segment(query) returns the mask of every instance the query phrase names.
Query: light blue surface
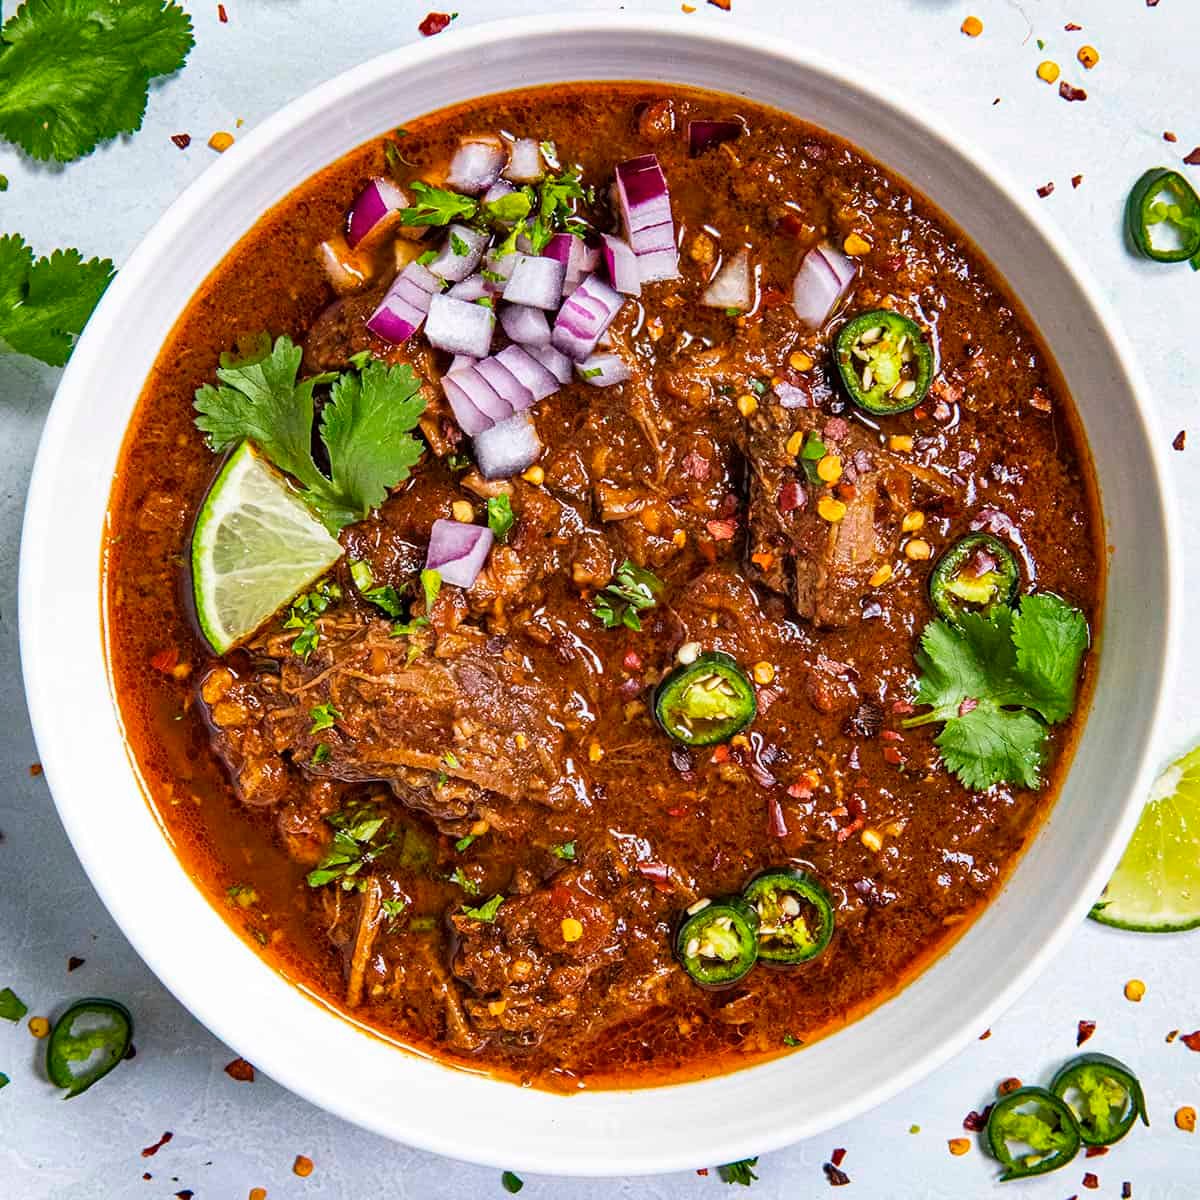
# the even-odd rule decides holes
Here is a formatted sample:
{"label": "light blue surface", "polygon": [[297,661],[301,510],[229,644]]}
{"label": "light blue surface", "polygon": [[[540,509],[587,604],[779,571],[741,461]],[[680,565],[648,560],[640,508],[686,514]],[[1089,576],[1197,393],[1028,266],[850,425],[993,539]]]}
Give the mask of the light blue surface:
{"label": "light blue surface", "polygon": [[[232,1055],[186,1013],[138,960],[97,901],[62,832],[43,782],[28,775],[36,755],[21,694],[16,653],[15,575],[20,516],[35,445],[59,373],[27,360],[0,357],[0,648],[3,787],[0,795],[0,986],[12,985],[39,1014],[88,992],[121,997],[138,1015],[137,1056],[93,1092],[65,1106],[35,1070],[36,1044],[23,1026],[0,1029],[0,1068],[14,1080],[0,1095],[0,1200],[141,1200],[192,1188],[197,1200],[243,1200],[253,1186],[266,1187],[270,1199],[501,1197],[499,1173],[415,1152],[354,1129],[295,1098],[260,1075],[253,1085],[234,1083],[221,1069]],[[1037,0],[733,0],[733,13],[705,15],[770,31],[885,76],[989,151],[1023,188],[1057,184],[1046,210],[1109,288],[1149,377],[1163,444],[1187,428],[1194,445],[1169,461],[1182,520],[1184,574],[1200,552],[1196,380],[1200,373],[1200,274],[1135,262],[1123,251],[1118,225],[1127,188],[1148,165],[1173,165],[1200,141],[1200,6],[1192,0]],[[1164,1035],[1200,1026],[1200,935],[1155,939],[1087,927],[1081,928],[1057,965],[980,1041],[922,1084],[855,1122],[762,1160],[752,1195],[768,1200],[826,1195],[822,1165],[835,1147],[846,1147],[847,1200],[1117,1197],[1128,1179],[1138,1200],[1192,1200],[1200,1194],[1200,1141],[1175,1129],[1171,1116],[1180,1104],[1200,1105],[1200,1058]],[[227,0],[229,24],[218,24],[215,2],[192,0],[198,43],[184,72],[154,89],[143,132],[62,170],[32,167],[0,142],[0,170],[11,182],[0,200],[0,232],[21,232],[40,252],[68,244],[121,262],[169,203],[214,157],[205,144],[211,131],[253,124],[309,87],[374,54],[414,39],[426,8],[406,0]],[[1073,1049],[1079,1019],[1098,1022],[1090,1045],[1130,1061],[1145,1082],[1154,1125],[1112,1152],[1030,1185],[993,1185],[994,1167],[975,1146],[961,1159],[947,1153],[965,1113],[986,1103],[996,1082],[1011,1075],[1042,1082]],[[525,1198],[725,1196],[718,1179],[680,1175],[628,1182],[527,1178]],[[1200,643],[1186,636],[1172,721],[1161,733],[1164,758],[1200,737]],[[460,0],[462,24],[559,7],[511,0]],[[1043,56],[1059,61],[1067,79],[1088,89],[1087,103],[1066,104],[1033,74]],[[678,12],[669,0],[574,4],[580,9]],[[1073,57],[1084,41],[1099,48],[1102,63],[1086,73]],[[1141,1005],[1123,999],[1123,983],[1136,976],[1149,986]],[[972,11],[984,21],[984,35],[971,41],[958,28]],[[297,1152],[317,1163],[308,1181],[290,1173]],[[175,1138],[153,1159],[139,1153],[166,1130]],[[463,1114],[464,1145],[486,1113]],[[185,130],[194,141],[181,153],[168,138]],[[315,1075],[337,1073],[337,1063],[312,1062]],[[1099,1191],[1081,1188],[1088,1170],[1100,1177]],[[70,954],[88,961],[68,977]]]}

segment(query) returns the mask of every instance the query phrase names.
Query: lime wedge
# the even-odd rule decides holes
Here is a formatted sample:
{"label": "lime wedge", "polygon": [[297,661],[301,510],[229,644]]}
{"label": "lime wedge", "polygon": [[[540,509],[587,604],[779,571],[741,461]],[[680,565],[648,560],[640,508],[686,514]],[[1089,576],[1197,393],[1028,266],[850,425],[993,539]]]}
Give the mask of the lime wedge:
{"label": "lime wedge", "polygon": [[225,464],[205,499],[193,531],[191,556],[193,587],[197,615],[203,633],[215,651],[221,655],[248,636],[335,563],[344,551],[314,516],[288,482],[255,453],[249,442],[243,442]]}
{"label": "lime wedge", "polygon": [[1143,932],[1174,932],[1200,927],[1200,745],[1170,766],[1157,780],[1133,836],[1099,902],[1093,906],[1090,915],[1096,921],[1119,928]]}

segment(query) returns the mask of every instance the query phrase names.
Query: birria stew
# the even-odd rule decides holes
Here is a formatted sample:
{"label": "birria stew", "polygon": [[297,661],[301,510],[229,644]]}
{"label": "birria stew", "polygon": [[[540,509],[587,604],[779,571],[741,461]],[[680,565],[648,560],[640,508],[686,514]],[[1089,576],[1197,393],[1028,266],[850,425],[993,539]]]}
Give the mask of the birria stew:
{"label": "birria stew", "polygon": [[422,118],[350,153],[269,210],[208,278],[165,344],[133,417],[112,495],[105,582],[114,689],[151,799],[186,869],[232,925],[279,970],[396,1043],[553,1090],[641,1085],[713,1075],[802,1047],[888,997],[964,929],[997,890],[1053,799],[1087,702],[1104,573],[1095,482],[1072,403],[1023,310],[971,244],[925,197],[832,135],[746,100],[663,85],[598,83],[518,91]]}

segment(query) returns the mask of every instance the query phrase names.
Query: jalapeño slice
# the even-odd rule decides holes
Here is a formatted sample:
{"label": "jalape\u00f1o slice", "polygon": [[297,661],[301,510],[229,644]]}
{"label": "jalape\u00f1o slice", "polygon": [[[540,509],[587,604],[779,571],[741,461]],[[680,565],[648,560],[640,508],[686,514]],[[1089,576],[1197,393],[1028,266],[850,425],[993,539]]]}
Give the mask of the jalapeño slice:
{"label": "jalape\u00f1o slice", "polygon": [[1013,605],[1020,587],[1020,571],[1015,557],[1010,549],[991,534],[981,532],[964,536],[950,546],[936,562],[929,579],[929,595],[934,608],[944,619],[954,622],[966,610],[986,615],[999,605]]}
{"label": "jalape\u00f1o slice", "polygon": [[1046,1088],[1026,1086],[1009,1093],[996,1102],[991,1112],[986,1129],[988,1148],[1004,1169],[1000,1177],[1001,1181],[1028,1178],[1055,1170],[1072,1161],[1080,1149],[1081,1137],[1073,1112],[1065,1102]]}
{"label": "jalape\u00f1o slice", "polygon": [[57,1021],[47,1042],[46,1063],[47,1073],[52,1083],[67,1090],[67,1099],[81,1094],[106,1075],[122,1060],[129,1049],[133,1033],[133,1018],[129,1011],[117,1001],[99,998],[90,998],[75,1002]]}
{"label": "jalape\u00f1o slice", "polygon": [[1139,1117],[1148,1127],[1149,1121],[1141,1085],[1131,1070],[1118,1060],[1100,1053],[1088,1053],[1070,1060],[1054,1077],[1049,1089],[1073,1111],[1082,1141],[1088,1145],[1108,1146],[1123,1138]]}
{"label": "jalape\u00f1o slice", "polygon": [[756,694],[752,683],[734,659],[726,654],[714,651],[700,654],[693,662],[678,667],[664,678],[654,694],[654,714],[661,728],[672,738],[691,746],[705,746],[726,740],[750,724],[757,712]]}
{"label": "jalape\u00f1o slice", "polygon": [[827,892],[815,879],[798,869],[784,867],[765,870],[748,883],[743,892],[746,902],[754,909],[758,919],[758,958],[768,965],[790,966],[811,960],[823,952],[831,940],[834,926],[833,906]]}
{"label": "jalape\u00f1o slice", "polygon": [[743,978],[754,966],[758,953],[757,933],[758,917],[754,910],[740,897],[729,897],[715,900],[703,899],[687,909],[676,937],[676,953],[689,976],[700,985],[711,988],[727,987]]}
{"label": "jalape\u00f1o slice", "polygon": [[895,312],[882,309],[863,313],[849,321],[841,330],[836,340],[836,363],[844,385],[852,401],[859,407],[875,415],[891,415],[905,412],[917,406],[927,394],[933,375],[933,353],[925,334],[916,323]]}
{"label": "jalape\u00f1o slice", "polygon": [[1176,171],[1164,168],[1154,168],[1142,175],[1131,192],[1126,205],[1126,227],[1132,245],[1142,255],[1156,262],[1171,263],[1192,260],[1192,266],[1200,270],[1200,198],[1188,180]]}

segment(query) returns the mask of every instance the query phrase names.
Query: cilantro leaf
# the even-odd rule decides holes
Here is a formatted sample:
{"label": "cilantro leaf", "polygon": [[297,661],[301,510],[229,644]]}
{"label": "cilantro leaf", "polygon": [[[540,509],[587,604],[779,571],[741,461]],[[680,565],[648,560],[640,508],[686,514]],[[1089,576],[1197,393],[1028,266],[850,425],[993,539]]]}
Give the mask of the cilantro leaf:
{"label": "cilantro leaf", "polygon": [[477,907],[462,907],[461,914],[466,918],[486,923],[492,923],[504,901],[503,895],[496,894],[482,905]]}
{"label": "cilantro leaf", "polygon": [[1050,593],[1025,596],[1013,620],[1012,639],[1016,648],[1017,668],[1028,692],[1030,706],[1036,708],[1047,721],[1054,723],[1065,719],[1074,709],[1080,664],[1091,640],[1084,614]]}
{"label": "cilantro leaf", "polygon": [[755,1157],[722,1165],[717,1168],[719,1177],[727,1184],[737,1184],[749,1187],[758,1177],[752,1169],[757,1163],[758,1159]]}
{"label": "cilantro leaf", "polygon": [[[360,372],[328,373],[297,380],[303,351],[282,335],[270,353],[258,361],[220,366],[216,372],[222,386],[204,385],[195,393],[196,425],[206,434],[209,446],[216,452],[247,438],[275,464],[302,484],[302,496],[334,535],[344,526],[363,519],[384,500],[388,489],[406,478],[422,452],[422,444],[410,435],[426,405],[419,393],[420,381],[406,363],[389,368],[376,361]],[[330,462],[330,476],[321,473],[311,455],[315,386],[333,382],[331,398],[322,411],[320,431]]]}
{"label": "cilantro leaf", "polygon": [[557,857],[564,860],[571,861],[575,860],[576,856],[576,842],[573,840],[568,842],[556,845],[552,847],[552,853]]}
{"label": "cilantro leaf", "polygon": [[443,226],[461,218],[466,219],[472,218],[478,211],[478,201],[471,197],[433,186],[419,179],[409,183],[409,190],[415,198],[415,204],[400,211],[400,222],[407,226]]}
{"label": "cilantro leaf", "polygon": [[68,162],[90,153],[100,142],[141,128],[152,78],[177,72],[194,44],[190,17],[180,6],[160,0],[27,0],[0,30],[0,135],[36,159]]}
{"label": "cilantro leaf", "polygon": [[487,500],[487,520],[488,526],[498,542],[505,542],[515,521],[510,499],[507,494],[502,493]]}
{"label": "cilantro leaf", "polygon": [[922,673],[917,690],[917,703],[933,706],[940,715],[935,719],[945,719],[956,714],[963,700],[978,700],[998,690],[1007,690],[1017,660],[1011,639],[1012,610],[998,606],[989,617],[965,612],[956,625],[940,620],[927,624],[915,659]]}
{"label": "cilantro leaf", "polygon": [[420,581],[423,591],[426,613],[431,612],[441,589],[442,579],[440,572],[431,568],[425,568],[420,573]]}
{"label": "cilantro leaf", "polygon": [[479,891],[479,887],[475,882],[465,875],[461,866],[456,866],[452,874],[448,877],[449,881],[462,889],[467,895],[474,896],[478,895]]}
{"label": "cilantro leaf", "polygon": [[385,836],[379,837],[388,819],[371,806],[367,805],[333,813],[324,818],[334,831],[334,836],[318,864],[306,877],[308,885],[315,888],[338,880],[343,890],[350,891],[362,888],[361,872],[387,850],[395,840],[395,832],[389,831]]}
{"label": "cilantro leaf", "polygon": [[[53,366],[65,365],[76,339],[115,274],[111,260],[94,258],[86,261],[77,249],[59,250],[35,260],[34,253],[19,235],[0,236],[0,352],[8,350],[33,356]],[[0,56],[0,72],[4,60]]]}
{"label": "cilantro leaf", "polygon": [[341,715],[331,703],[326,703],[314,706],[310,710],[310,717],[312,721],[311,735],[333,727]]}
{"label": "cilantro leaf", "polygon": [[642,630],[638,613],[654,607],[664,583],[652,572],[638,566],[629,560],[625,560],[618,569],[613,581],[597,593],[593,601],[593,613],[606,628],[616,628],[623,625],[636,631]]}
{"label": "cilantro leaf", "polygon": [[935,741],[948,768],[972,791],[984,791],[998,781],[1008,781],[1032,789],[1039,785],[1041,767],[1044,763],[1047,728],[1036,716],[1023,709],[1002,709],[990,703],[981,703],[978,707],[948,721]]}

